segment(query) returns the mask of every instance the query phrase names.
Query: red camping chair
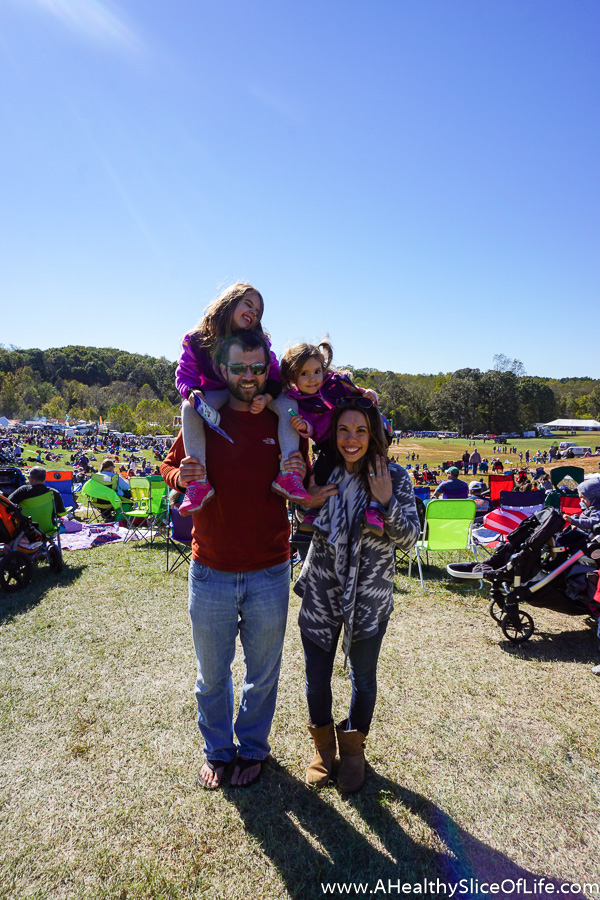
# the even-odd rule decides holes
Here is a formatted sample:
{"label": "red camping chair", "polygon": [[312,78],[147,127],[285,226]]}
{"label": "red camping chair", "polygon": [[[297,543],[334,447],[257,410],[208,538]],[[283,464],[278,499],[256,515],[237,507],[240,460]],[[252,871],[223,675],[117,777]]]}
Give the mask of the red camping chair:
{"label": "red camping chair", "polygon": [[511,474],[502,475],[494,474],[490,474],[489,479],[490,499],[494,507],[498,506],[500,502],[500,493],[503,491],[512,491],[514,487],[514,476]]}
{"label": "red camping chair", "polygon": [[559,503],[559,512],[563,515],[577,515],[581,514],[580,496],[561,496]]}

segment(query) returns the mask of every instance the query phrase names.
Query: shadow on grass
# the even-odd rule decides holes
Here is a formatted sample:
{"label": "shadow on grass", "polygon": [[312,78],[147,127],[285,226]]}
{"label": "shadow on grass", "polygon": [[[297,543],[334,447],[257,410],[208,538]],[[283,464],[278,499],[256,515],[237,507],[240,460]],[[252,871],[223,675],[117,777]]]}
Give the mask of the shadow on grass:
{"label": "shadow on grass", "polygon": [[[31,583],[24,589],[10,593],[6,593],[0,590],[0,624],[10,621],[17,617],[26,613],[39,604],[48,591],[56,587],[67,587],[73,584],[80,576],[86,564],[69,558],[69,562],[65,560],[62,572],[58,574],[54,573],[45,562],[39,561],[34,564]],[[63,554],[64,560],[67,554]]]}
{"label": "shadow on grass", "polygon": [[600,661],[600,652],[596,635],[596,622],[589,631],[585,630],[565,631],[554,633],[535,631],[531,639],[521,644],[516,644],[504,639],[502,632],[498,629],[499,645],[503,651],[512,655],[516,655],[525,660],[550,661],[589,665],[597,665]]}
{"label": "shadow on grass", "polygon": [[[331,787],[319,792],[311,789],[294,778],[276,761],[269,759],[258,785],[247,791],[225,788],[224,794],[237,808],[247,832],[273,862],[291,898],[323,897],[323,883],[368,884],[367,890],[342,890],[336,893],[401,894],[400,886],[388,892],[388,883],[435,881],[447,883],[464,881],[465,890],[456,890],[457,896],[472,897],[477,895],[476,882],[526,879],[532,893],[535,879],[543,876],[522,868],[505,855],[488,846],[463,829],[446,813],[430,800],[379,775],[369,767],[367,781],[360,793],[347,798],[346,815],[337,810],[330,801]],[[421,819],[417,831],[428,832],[427,842],[419,843],[400,824],[399,819]],[[362,820],[361,829],[369,834],[369,840],[351,822],[358,816]],[[569,883],[546,878],[559,893],[559,886]],[[426,891],[418,888],[411,893],[444,893],[444,889]]]}

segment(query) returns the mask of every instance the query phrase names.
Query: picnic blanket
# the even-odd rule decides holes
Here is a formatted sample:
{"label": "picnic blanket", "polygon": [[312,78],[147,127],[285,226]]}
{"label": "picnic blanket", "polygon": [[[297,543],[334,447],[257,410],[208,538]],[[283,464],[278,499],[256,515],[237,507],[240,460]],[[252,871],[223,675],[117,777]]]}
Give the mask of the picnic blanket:
{"label": "picnic blanket", "polygon": [[[67,550],[71,551],[89,549],[108,543],[117,542],[123,542],[127,533],[127,529],[118,527],[114,524],[97,524],[93,525],[83,525],[82,529],[75,533],[65,533],[61,534],[61,547],[63,551]],[[142,539],[140,535],[130,536],[130,540],[137,540]]]}

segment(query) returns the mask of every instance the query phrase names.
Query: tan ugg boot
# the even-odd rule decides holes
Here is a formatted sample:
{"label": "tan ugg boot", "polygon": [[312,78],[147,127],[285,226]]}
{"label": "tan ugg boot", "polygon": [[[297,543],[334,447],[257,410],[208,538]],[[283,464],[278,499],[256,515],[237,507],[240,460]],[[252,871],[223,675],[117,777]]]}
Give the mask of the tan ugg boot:
{"label": "tan ugg boot", "polygon": [[330,779],[333,762],[336,754],[335,730],[333,722],[321,727],[316,727],[309,724],[308,728],[315,744],[315,754],[306,771],[306,783],[315,787],[324,787]]}
{"label": "tan ugg boot", "polygon": [[338,771],[337,782],[339,790],[344,793],[353,793],[359,790],[363,786],[366,775],[364,750],[366,735],[356,730],[346,731],[347,720],[343,720],[336,728],[340,757],[340,763]]}

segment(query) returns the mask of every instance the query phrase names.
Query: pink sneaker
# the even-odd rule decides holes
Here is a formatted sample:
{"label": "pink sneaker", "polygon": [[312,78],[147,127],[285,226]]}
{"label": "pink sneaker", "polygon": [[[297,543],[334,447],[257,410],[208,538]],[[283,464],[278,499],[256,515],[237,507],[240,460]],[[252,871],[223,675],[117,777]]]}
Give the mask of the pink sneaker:
{"label": "pink sneaker", "polygon": [[321,510],[310,510],[305,513],[303,520],[298,523],[298,531],[304,533],[312,533],[316,531],[314,523],[320,511]]}
{"label": "pink sneaker", "polygon": [[376,507],[369,506],[366,510],[365,515],[365,526],[368,531],[378,536],[382,536],[384,533],[384,521],[382,511]]}
{"label": "pink sneaker", "polygon": [[287,473],[281,472],[271,486],[273,491],[284,497],[287,500],[301,503],[311,500],[311,495],[305,490],[300,477],[297,473]]}
{"label": "pink sneaker", "polygon": [[200,511],[207,502],[214,496],[215,492],[208,481],[202,482],[191,482],[186,489],[185,497],[178,509],[180,515],[184,517],[191,515],[195,512]]}

